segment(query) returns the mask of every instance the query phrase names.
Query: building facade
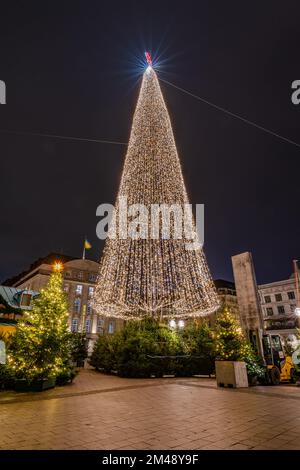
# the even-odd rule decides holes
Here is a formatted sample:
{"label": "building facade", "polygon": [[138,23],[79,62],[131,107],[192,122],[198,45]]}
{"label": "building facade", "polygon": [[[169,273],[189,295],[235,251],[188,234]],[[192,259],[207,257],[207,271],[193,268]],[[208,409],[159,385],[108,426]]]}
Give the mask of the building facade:
{"label": "building facade", "polygon": [[89,352],[91,352],[95,341],[98,335],[106,333],[112,334],[113,332],[122,327],[124,321],[116,319],[102,317],[94,311],[91,304],[93,296],[99,268],[99,263],[91,260],[73,258],[53,253],[44,258],[37,260],[28,270],[9,280],[5,283],[22,290],[24,289],[38,292],[47,285],[51,273],[53,268],[53,263],[58,261],[63,263],[64,267],[63,274],[64,280],[63,287],[68,299],[69,309],[69,327],[71,332],[85,332],[89,342]]}
{"label": "building facade", "polygon": [[216,279],[214,282],[220,302],[220,308],[215,312],[209,316],[209,324],[212,326],[215,322],[218,313],[222,311],[226,306],[239,322],[240,321],[240,317],[235,286],[234,282],[221,279]]}
{"label": "building facade", "polygon": [[297,334],[298,320],[295,313],[296,305],[296,293],[295,278],[293,274],[289,279],[260,285],[259,284],[258,289],[266,332],[278,333],[285,337],[291,342],[295,341]]}
{"label": "building facade", "polygon": [[[297,345],[297,325],[299,325],[299,320],[295,313],[296,303],[296,288],[294,274],[289,279],[265,284],[257,285],[254,266],[251,253],[247,252],[232,257],[233,271],[234,275],[241,320],[241,324],[249,339],[253,342],[259,344],[262,333],[279,334],[291,344]],[[256,334],[256,338],[251,337],[252,332]]]}
{"label": "building facade", "polygon": [[221,309],[227,307],[236,318],[239,319],[239,311],[237,299],[236,290],[234,282],[221,279],[214,280],[214,282],[221,304]]}

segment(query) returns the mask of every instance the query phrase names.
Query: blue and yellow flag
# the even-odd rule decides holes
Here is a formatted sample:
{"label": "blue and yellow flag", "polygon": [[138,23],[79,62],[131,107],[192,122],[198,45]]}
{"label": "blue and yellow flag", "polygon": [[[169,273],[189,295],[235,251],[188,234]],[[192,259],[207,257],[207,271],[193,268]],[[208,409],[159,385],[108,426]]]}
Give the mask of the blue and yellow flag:
{"label": "blue and yellow flag", "polygon": [[92,246],[88,240],[86,239],[85,238],[84,248],[87,249],[91,249],[92,247]]}

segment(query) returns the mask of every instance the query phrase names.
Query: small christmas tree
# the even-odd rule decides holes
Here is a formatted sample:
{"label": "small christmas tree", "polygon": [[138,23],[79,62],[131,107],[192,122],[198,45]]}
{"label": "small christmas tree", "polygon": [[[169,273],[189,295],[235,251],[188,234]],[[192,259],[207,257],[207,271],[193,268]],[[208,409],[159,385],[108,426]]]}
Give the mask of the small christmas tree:
{"label": "small christmas tree", "polygon": [[12,339],[8,361],[9,366],[14,370],[16,377],[25,379],[29,382],[39,379],[47,379],[65,375],[70,371],[70,358],[71,354],[70,341],[70,335],[67,324],[67,300],[62,287],[62,265],[59,263],[55,263],[53,272],[50,276],[49,282],[46,288],[41,290],[40,294],[37,298],[33,300],[32,311],[24,313],[24,317],[18,322],[16,332]]}
{"label": "small christmas tree", "polygon": [[253,351],[251,346],[247,341],[237,320],[227,307],[224,307],[224,310],[218,314],[214,332],[216,356],[217,360],[226,360],[231,361],[246,360],[249,356],[253,357]]}
{"label": "small christmas tree", "polygon": [[80,332],[76,332],[71,334],[71,352],[72,360],[76,363],[77,367],[83,367],[85,359],[88,357],[88,340],[85,333]]}

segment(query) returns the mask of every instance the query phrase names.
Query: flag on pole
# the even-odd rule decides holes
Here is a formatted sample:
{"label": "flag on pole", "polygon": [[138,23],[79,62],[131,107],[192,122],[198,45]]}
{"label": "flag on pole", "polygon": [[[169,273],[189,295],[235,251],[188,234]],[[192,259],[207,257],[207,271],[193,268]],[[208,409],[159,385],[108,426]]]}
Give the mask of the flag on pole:
{"label": "flag on pole", "polygon": [[86,238],[85,241],[85,249],[91,249],[92,247],[92,246],[88,240]]}
{"label": "flag on pole", "polygon": [[86,237],[85,236],[83,248],[83,252],[82,259],[85,259],[85,250],[87,249],[91,249],[92,247],[92,246],[89,241],[88,241]]}

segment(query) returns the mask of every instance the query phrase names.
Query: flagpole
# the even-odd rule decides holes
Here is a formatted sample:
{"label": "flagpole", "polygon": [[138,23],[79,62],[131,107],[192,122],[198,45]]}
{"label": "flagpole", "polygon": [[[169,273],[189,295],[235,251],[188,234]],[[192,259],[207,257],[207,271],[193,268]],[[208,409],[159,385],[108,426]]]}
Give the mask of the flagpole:
{"label": "flagpole", "polygon": [[86,237],[84,237],[83,251],[82,258],[84,261],[85,259],[85,245]]}

